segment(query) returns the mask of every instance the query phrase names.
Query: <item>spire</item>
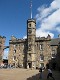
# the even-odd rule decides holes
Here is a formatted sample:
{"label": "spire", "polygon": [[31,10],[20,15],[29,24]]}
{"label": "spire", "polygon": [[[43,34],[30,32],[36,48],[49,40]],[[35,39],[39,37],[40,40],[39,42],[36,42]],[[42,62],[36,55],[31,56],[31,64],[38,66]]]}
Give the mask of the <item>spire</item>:
{"label": "spire", "polygon": [[32,0],[31,0],[30,4],[31,14],[31,20],[32,18]]}

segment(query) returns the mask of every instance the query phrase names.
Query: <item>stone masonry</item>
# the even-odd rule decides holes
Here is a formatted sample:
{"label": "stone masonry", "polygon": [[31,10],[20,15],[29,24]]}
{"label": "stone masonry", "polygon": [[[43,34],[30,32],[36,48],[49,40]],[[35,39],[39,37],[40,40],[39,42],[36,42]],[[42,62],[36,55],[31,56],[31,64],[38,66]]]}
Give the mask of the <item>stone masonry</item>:
{"label": "stone masonry", "polygon": [[36,37],[36,20],[34,19],[28,19],[27,22],[27,38],[25,39],[17,39],[16,37],[12,36],[11,35],[11,40],[9,40],[9,49],[8,64],[9,64],[16,67],[29,68],[33,69],[34,68],[35,69],[41,67],[46,67],[46,64],[53,59],[53,63],[55,58],[56,58],[57,52],[58,42],[60,42],[60,38],[56,39],[51,39],[51,37],[48,33],[48,35],[45,39],[45,37]]}

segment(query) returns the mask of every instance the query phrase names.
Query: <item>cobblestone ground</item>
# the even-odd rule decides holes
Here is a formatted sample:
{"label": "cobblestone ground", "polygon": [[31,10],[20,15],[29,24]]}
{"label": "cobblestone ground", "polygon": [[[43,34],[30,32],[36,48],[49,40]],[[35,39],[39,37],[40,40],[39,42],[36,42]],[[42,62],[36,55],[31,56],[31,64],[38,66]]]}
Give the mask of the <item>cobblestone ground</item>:
{"label": "cobblestone ground", "polygon": [[[43,71],[43,79],[39,79],[39,71],[37,70],[32,70],[28,69],[30,70],[24,69],[0,69],[0,80],[48,80],[46,79],[47,75],[47,71]],[[53,75],[55,79],[56,80],[60,80],[60,72],[56,71],[53,71]],[[48,79],[51,80],[53,79]]]}

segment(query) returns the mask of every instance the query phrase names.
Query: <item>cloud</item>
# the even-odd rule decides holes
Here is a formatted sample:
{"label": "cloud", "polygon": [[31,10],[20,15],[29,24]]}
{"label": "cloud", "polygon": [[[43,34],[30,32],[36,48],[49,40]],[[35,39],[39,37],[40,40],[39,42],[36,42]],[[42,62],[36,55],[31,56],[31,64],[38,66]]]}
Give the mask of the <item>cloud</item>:
{"label": "cloud", "polygon": [[[47,37],[49,33],[51,36],[52,37],[54,37],[54,34],[53,34],[48,31],[47,32],[45,31],[40,30],[42,29],[37,29],[36,34],[37,37]],[[38,33],[39,33],[39,34],[38,35]]]}
{"label": "cloud", "polygon": [[23,39],[26,39],[27,37],[28,36],[24,36]]}
{"label": "cloud", "polygon": [[[51,3],[50,3],[49,7],[46,7],[44,4],[43,6],[38,8],[37,11],[38,9],[38,14],[36,14],[36,19],[39,27],[36,31],[36,36],[42,36],[40,37],[44,36],[47,37],[48,34],[50,34],[52,38],[54,37],[54,33],[51,32],[56,31],[58,32],[56,33],[60,33],[60,27],[58,26],[60,23],[60,0],[55,0]],[[39,33],[39,34],[38,35],[38,33]]]}
{"label": "cloud", "polygon": [[55,29],[60,33],[60,26]]}

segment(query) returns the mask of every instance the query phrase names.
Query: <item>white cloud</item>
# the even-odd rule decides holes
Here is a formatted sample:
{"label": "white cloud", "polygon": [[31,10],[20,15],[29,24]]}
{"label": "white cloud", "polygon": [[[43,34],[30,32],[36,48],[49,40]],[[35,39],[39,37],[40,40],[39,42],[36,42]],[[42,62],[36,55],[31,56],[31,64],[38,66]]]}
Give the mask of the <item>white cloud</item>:
{"label": "white cloud", "polygon": [[27,37],[28,36],[24,36],[23,39],[26,39]]}
{"label": "white cloud", "polygon": [[60,0],[54,0],[51,4],[51,8],[53,9],[57,9],[60,8]]}
{"label": "white cloud", "polygon": [[[37,37],[47,37],[48,35],[49,33],[53,39],[54,35],[55,34],[53,34],[48,31],[47,32],[40,29],[37,29],[36,34]],[[38,33],[39,33],[39,34],[38,35]]]}
{"label": "white cloud", "polygon": [[60,33],[60,26],[55,29]]}
{"label": "white cloud", "polygon": [[[36,19],[38,24],[39,21],[39,24],[40,22],[39,27],[36,32],[36,36],[40,36],[40,37],[43,36],[47,37],[48,34],[50,34],[52,38],[54,37],[54,33],[51,32],[54,31],[60,32],[59,28],[60,29],[57,25],[60,24],[60,0],[55,0],[49,5],[51,6],[47,7],[43,6],[38,8],[37,11],[38,9],[38,14],[36,14]],[[38,34],[39,32],[39,35]]]}
{"label": "white cloud", "polygon": [[41,29],[48,30],[52,30],[54,28],[55,30],[56,25],[60,23],[60,16],[59,18],[60,14],[60,9],[58,10],[46,18],[43,19],[41,25]]}

